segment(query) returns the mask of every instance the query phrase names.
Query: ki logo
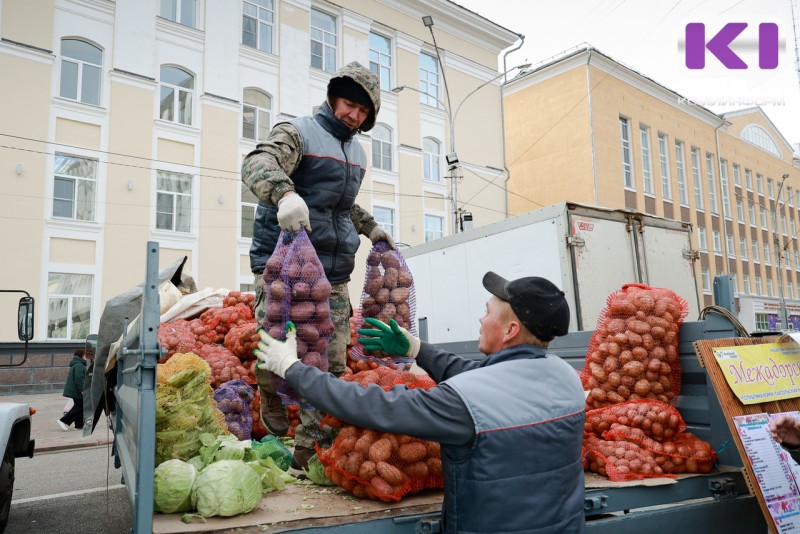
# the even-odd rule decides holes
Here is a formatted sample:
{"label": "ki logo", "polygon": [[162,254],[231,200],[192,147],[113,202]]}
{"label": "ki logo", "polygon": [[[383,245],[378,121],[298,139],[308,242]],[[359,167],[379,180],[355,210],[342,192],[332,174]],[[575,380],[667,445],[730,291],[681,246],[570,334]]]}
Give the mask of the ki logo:
{"label": "ki logo", "polygon": [[[728,69],[748,69],[748,65],[729,47],[733,41],[747,28],[748,24],[741,22],[732,22],[727,24],[708,40],[706,40],[706,26],[702,23],[690,23],[685,26],[685,64],[690,69],[704,69],[706,62],[706,49],[714,56]],[[759,69],[774,69],[778,67],[779,47],[779,36],[777,23],[761,23],[758,27],[758,39],[757,44]]]}

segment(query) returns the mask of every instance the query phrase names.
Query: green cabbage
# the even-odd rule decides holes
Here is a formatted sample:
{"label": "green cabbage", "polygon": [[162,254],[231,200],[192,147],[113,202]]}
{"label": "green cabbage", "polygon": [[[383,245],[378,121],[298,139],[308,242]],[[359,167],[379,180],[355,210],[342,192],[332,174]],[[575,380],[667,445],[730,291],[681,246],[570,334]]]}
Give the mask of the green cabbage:
{"label": "green cabbage", "polygon": [[162,463],[155,468],[154,487],[154,511],[166,513],[184,512],[192,509],[192,488],[196,479],[197,471],[193,465],[178,459],[171,459]]}
{"label": "green cabbage", "polygon": [[335,485],[332,481],[325,476],[324,471],[324,467],[319,459],[317,454],[315,454],[307,461],[308,469],[303,470],[308,478],[314,483],[318,485]]}
{"label": "green cabbage", "polygon": [[192,503],[200,516],[204,517],[217,516],[228,517],[252,511],[260,502],[262,495],[261,479],[255,471],[241,460],[221,460],[212,463],[203,469],[197,477],[192,494]]}

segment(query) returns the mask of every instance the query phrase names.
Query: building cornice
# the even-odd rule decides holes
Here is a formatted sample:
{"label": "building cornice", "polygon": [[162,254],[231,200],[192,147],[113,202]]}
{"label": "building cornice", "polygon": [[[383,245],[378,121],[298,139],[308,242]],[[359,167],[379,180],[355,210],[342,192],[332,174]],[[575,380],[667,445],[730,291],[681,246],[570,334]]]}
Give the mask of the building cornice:
{"label": "building cornice", "polygon": [[75,14],[84,19],[88,19],[98,21],[106,24],[113,25],[115,12],[115,4],[109,1],[95,0],[57,0],[55,3],[55,9]]}
{"label": "building cornice", "polygon": [[312,4],[311,0],[281,0],[282,4],[290,5],[306,11],[310,11]]}
{"label": "building cornice", "polygon": [[792,155],[794,152],[794,148],[777,128],[760,106],[754,106],[752,107],[728,112],[721,114],[724,118],[745,116],[754,113],[758,113],[769,126],[775,134],[777,134],[783,144],[785,149]]}
{"label": "building cornice", "polygon": [[23,59],[45,64],[52,66],[56,56],[50,51],[22,43],[2,38],[0,41],[0,53],[6,54]]}
{"label": "building cornice", "polygon": [[156,17],[156,39],[165,42],[173,44],[199,52],[203,52],[204,42],[204,32],[198,29],[189,27],[160,17]]}
{"label": "building cornice", "polygon": [[[105,119],[109,113],[106,108],[63,98],[56,95],[53,99],[53,109],[66,112],[70,115],[57,114],[58,117],[64,118],[81,120],[86,122],[91,121],[91,118],[100,119]],[[91,123],[99,125],[101,121],[94,121]]]}
{"label": "building cornice", "polygon": [[239,49],[239,63],[243,66],[264,72],[279,72],[279,59],[276,55],[261,51],[245,45],[240,44]]}
{"label": "building cornice", "polygon": [[[496,77],[500,74],[497,70],[489,68],[471,61],[456,54],[445,51],[443,55],[443,59],[444,65],[469,75],[484,82]],[[495,85],[500,85],[501,79],[497,79]]]}
{"label": "building cornice", "polygon": [[406,51],[410,52],[415,55],[418,55],[422,49],[423,41],[401,32],[398,32],[396,38],[397,48]]}
{"label": "building cornice", "polygon": [[352,29],[363,34],[369,34],[373,20],[350,10],[344,9],[342,13],[342,25],[346,28]]}
{"label": "building cornice", "polygon": [[155,79],[134,73],[129,72],[118,69],[115,69],[109,72],[109,77],[112,82],[117,82],[147,90],[155,91],[157,84]]}
{"label": "building cornice", "polygon": [[205,93],[199,97],[202,104],[237,113],[241,112],[241,103],[235,100],[229,98],[216,95],[209,93]]}

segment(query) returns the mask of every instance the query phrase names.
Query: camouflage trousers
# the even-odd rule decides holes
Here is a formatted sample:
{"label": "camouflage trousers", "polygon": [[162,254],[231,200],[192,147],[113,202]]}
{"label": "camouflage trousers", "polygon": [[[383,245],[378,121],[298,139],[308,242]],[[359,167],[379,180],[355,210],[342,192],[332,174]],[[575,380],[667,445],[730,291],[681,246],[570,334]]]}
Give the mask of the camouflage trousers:
{"label": "camouflage trousers", "polygon": [[[346,364],[346,353],[347,345],[350,339],[350,319],[352,312],[347,282],[338,284],[333,284],[329,301],[332,321],[334,328],[328,347],[328,354],[329,372],[338,377],[344,373]],[[324,415],[315,409],[300,407],[300,414],[301,424],[296,428],[295,447],[313,448],[315,442],[319,442],[321,447],[329,447],[331,443],[331,433],[329,428],[320,429],[320,422]],[[256,274],[255,279],[256,296],[255,305],[255,314],[259,325],[263,324],[265,314],[266,300],[265,283],[261,274]],[[270,382],[270,372],[258,368],[256,375],[262,397],[266,395],[276,395],[275,389]]]}

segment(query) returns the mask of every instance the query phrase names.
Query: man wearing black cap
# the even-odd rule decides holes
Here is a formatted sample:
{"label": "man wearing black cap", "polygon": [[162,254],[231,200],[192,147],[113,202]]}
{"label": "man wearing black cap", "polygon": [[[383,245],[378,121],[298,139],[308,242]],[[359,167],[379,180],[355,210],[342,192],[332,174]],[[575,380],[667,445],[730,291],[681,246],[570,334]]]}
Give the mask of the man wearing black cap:
{"label": "man wearing black cap", "polygon": [[[351,308],[347,283],[354,268],[355,256],[360,244],[359,234],[367,236],[373,244],[384,239],[394,248],[393,238],[374,221],[371,214],[354,203],[367,168],[366,153],[354,137],[356,133],[369,131],[374,125],[380,108],[380,88],[377,76],[356,62],[351,62],[335,73],[328,84],[326,100],[315,114],[276,124],[268,138],[244,158],[241,179],[259,199],[254,221],[250,260],[256,288],[256,319],[263,324],[266,301],[263,274],[265,264],[275,249],[280,231],[306,229],[332,287],[330,306],[334,329],[328,348],[329,371],[338,377],[345,371],[346,347],[349,338]],[[261,418],[273,434],[285,436],[289,427],[288,415],[269,380],[268,371],[257,372],[261,393]],[[304,410],[300,413],[303,423],[297,430],[294,467],[305,467],[308,458],[314,454],[314,441],[324,442],[329,436],[319,434],[317,422],[312,421],[312,413]]]}
{"label": "man wearing black cap", "polygon": [[563,292],[545,278],[527,277],[509,281],[490,271],[483,277],[483,285],[491,294],[480,326],[479,350],[488,357],[479,361],[465,359],[418,340],[392,321],[387,325],[374,319],[366,319],[376,329],[360,330],[362,346],[410,357],[439,384],[428,391],[397,386],[386,392],[378,386],[343,381],[298,362],[295,335],[290,332],[285,343],[275,340],[262,330],[257,356],[267,368],[281,376],[314,406],[356,426],[440,442],[445,483],[442,513],[443,532],[534,532],[571,533],[584,531],[584,481],[581,460],[585,398],[578,375],[569,364],[545,351],[552,339],[567,333],[571,314]]}

